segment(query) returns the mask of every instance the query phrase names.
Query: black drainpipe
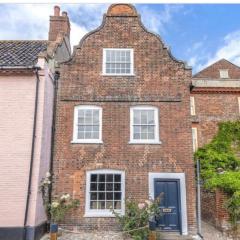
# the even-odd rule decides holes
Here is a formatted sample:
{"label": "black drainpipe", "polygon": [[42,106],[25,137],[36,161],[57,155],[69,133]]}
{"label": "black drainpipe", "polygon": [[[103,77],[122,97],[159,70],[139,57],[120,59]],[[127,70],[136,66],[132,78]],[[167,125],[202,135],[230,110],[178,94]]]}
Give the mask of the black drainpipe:
{"label": "black drainpipe", "polygon": [[40,82],[38,70],[40,70],[40,68],[38,67],[33,67],[36,77],[36,83],[35,98],[34,115],[33,128],[32,137],[31,156],[29,170],[29,174],[28,185],[27,196],[25,212],[24,220],[23,239],[24,240],[26,240],[27,232],[27,223],[29,207],[29,203],[31,192],[32,174],[34,157],[35,147],[36,130],[37,120],[38,101],[39,91],[39,82]]}
{"label": "black drainpipe", "polygon": [[55,131],[56,113],[57,100],[58,84],[58,80],[60,76],[60,74],[57,70],[54,75],[54,87],[55,85],[54,91],[53,108],[52,128],[51,146],[51,155],[50,166],[50,170],[51,178],[50,176],[51,182],[51,184],[49,190],[49,201],[51,204],[52,198],[52,184],[53,176],[52,178],[53,172],[53,167],[54,149],[55,135]]}

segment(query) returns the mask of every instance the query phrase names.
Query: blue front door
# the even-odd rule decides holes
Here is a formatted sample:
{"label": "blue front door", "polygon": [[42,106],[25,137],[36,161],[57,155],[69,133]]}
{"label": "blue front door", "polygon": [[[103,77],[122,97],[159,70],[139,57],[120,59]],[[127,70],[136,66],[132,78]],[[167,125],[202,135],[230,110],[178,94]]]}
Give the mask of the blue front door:
{"label": "blue front door", "polygon": [[180,198],[179,184],[179,180],[175,180],[155,179],[154,184],[154,196],[155,198],[159,196],[161,196],[161,200],[160,205],[161,215],[157,220],[157,225],[161,230],[166,231],[180,231]]}

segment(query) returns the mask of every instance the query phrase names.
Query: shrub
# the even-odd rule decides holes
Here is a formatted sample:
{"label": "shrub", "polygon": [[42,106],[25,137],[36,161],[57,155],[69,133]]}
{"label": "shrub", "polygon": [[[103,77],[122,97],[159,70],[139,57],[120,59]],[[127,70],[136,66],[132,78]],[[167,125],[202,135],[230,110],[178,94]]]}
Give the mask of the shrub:
{"label": "shrub", "polygon": [[160,205],[160,197],[153,201],[151,200],[147,200],[143,203],[137,203],[136,201],[130,200],[126,200],[125,207],[125,215],[122,215],[114,211],[113,212],[121,226],[123,231],[126,232],[133,237],[134,240],[142,240],[147,238],[149,234],[149,230],[148,226],[149,220],[155,218],[155,216],[159,216],[160,214],[159,203]]}

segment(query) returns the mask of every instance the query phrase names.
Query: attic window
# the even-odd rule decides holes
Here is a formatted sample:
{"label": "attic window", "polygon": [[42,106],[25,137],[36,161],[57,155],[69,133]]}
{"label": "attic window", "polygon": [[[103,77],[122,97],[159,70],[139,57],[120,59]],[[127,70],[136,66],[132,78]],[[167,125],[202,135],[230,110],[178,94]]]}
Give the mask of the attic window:
{"label": "attic window", "polygon": [[219,70],[220,74],[220,78],[226,79],[224,78],[229,78],[228,70],[226,69],[221,69]]}
{"label": "attic window", "polygon": [[113,49],[103,49],[103,74],[106,75],[133,75],[133,49],[115,49],[111,48]]}

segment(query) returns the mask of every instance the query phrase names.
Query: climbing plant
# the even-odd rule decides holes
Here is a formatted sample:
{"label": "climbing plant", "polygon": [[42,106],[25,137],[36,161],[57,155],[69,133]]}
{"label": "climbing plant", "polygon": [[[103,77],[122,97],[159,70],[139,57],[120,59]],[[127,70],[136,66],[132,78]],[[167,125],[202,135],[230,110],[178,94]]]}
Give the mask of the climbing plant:
{"label": "climbing plant", "polygon": [[195,160],[199,160],[201,165],[200,175],[202,179],[205,188],[211,190],[220,189],[224,191],[229,197],[226,203],[226,207],[229,213],[231,222],[235,226],[238,220],[240,220],[240,121],[230,122],[224,122],[219,124],[219,128],[218,132],[210,143],[205,145],[204,147],[198,149],[194,156]]}

